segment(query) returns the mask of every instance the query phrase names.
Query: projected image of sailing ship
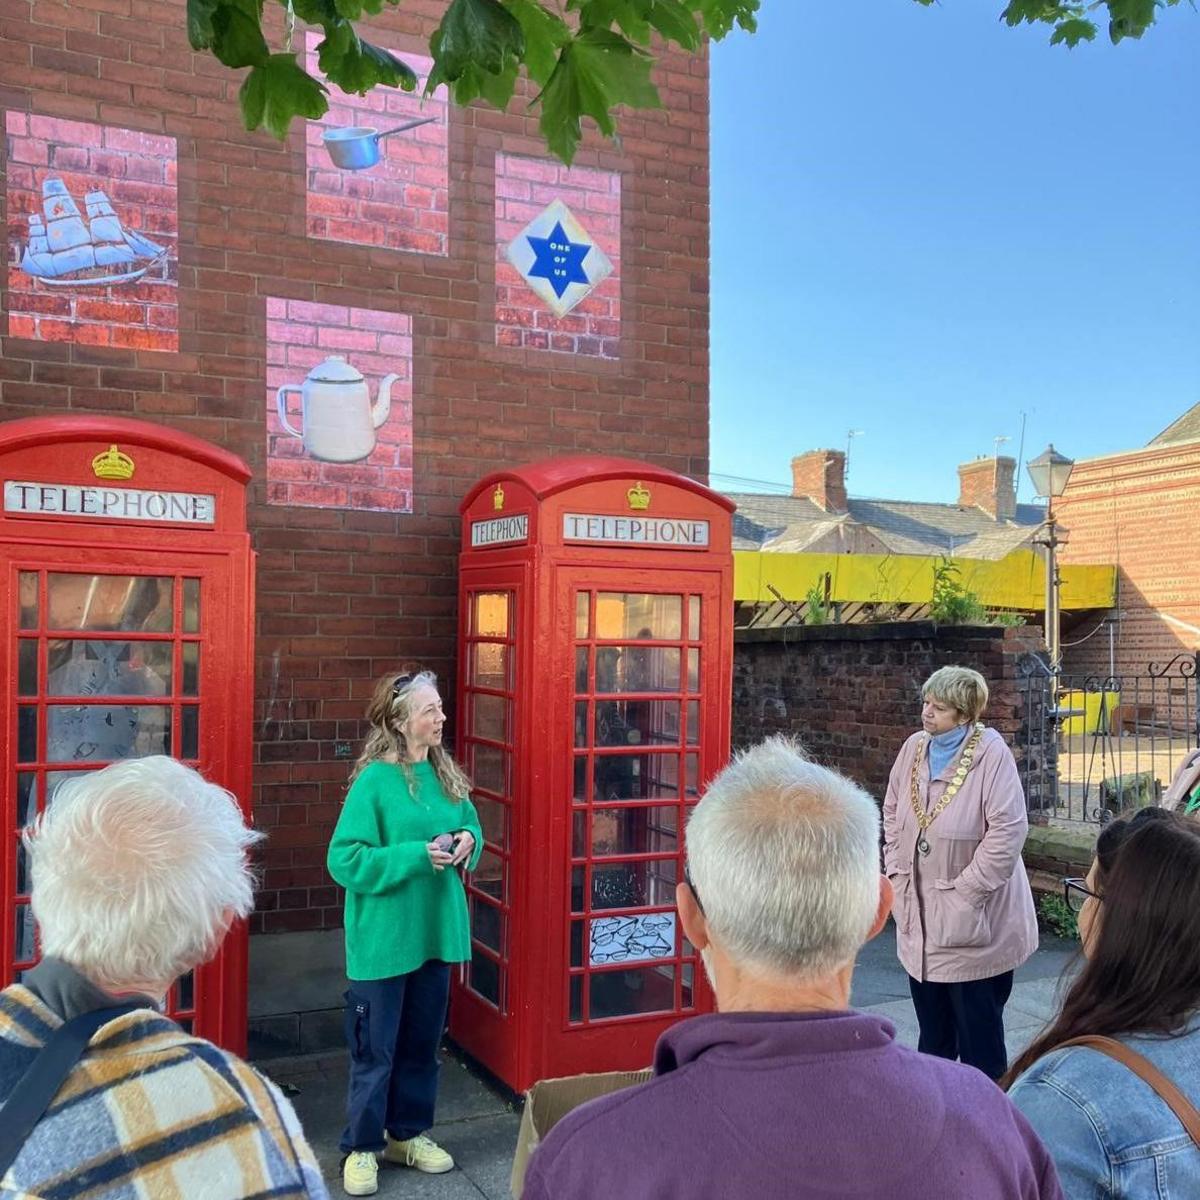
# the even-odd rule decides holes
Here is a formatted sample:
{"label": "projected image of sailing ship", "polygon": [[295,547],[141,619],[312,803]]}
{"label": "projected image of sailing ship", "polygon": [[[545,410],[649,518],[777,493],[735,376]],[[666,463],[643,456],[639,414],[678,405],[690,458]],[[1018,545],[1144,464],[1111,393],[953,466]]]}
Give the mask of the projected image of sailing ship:
{"label": "projected image of sailing ship", "polygon": [[96,190],[87,192],[84,199],[86,218],[82,213],[61,178],[45,178],[42,187],[42,214],[29,214],[29,238],[20,263],[21,270],[45,284],[58,287],[110,285],[137,281],[153,266],[165,260],[167,249],[123,225],[104,191]]}

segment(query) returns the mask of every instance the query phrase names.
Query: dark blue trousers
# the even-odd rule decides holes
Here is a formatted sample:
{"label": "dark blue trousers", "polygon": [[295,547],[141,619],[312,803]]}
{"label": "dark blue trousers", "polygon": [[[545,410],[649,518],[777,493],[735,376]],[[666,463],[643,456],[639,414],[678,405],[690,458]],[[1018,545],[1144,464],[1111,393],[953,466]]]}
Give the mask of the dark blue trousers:
{"label": "dark blue trousers", "polygon": [[375,981],[351,981],[346,996],[345,1028],[351,1059],[348,1104],[348,1123],[340,1142],[342,1153],[358,1150],[379,1151],[385,1147],[385,1132],[399,1140],[408,1139],[433,1127],[439,1068],[439,1049],[447,1011],[450,974],[449,964],[431,960],[409,974]]}
{"label": "dark blue trousers", "polygon": [[961,983],[922,983],[909,976],[910,989],[919,1025],[918,1051],[975,1066],[993,1079],[999,1079],[1007,1068],[1007,1054],[1004,1036],[1003,1011],[1013,987],[1013,972],[1009,971],[993,977]]}

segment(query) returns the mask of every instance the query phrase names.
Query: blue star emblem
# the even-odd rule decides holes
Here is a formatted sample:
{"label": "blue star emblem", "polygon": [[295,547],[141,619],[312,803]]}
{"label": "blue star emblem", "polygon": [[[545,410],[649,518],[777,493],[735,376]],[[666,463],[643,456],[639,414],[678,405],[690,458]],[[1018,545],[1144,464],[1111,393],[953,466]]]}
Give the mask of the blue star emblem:
{"label": "blue star emblem", "polygon": [[560,300],[571,282],[588,286],[591,282],[583,268],[583,261],[592,248],[588,243],[572,243],[558,220],[548,237],[526,236],[529,244],[535,255],[535,262],[527,271],[527,276],[547,279]]}

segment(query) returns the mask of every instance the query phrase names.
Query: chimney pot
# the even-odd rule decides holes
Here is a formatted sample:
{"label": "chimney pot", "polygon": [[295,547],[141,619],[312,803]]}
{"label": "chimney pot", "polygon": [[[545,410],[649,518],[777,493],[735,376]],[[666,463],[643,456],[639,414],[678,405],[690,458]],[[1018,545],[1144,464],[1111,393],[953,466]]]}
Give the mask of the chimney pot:
{"label": "chimney pot", "polygon": [[962,507],[978,507],[998,521],[1014,519],[1016,514],[1015,459],[1006,456],[980,458],[958,466],[960,489],[958,504]]}
{"label": "chimney pot", "polygon": [[845,455],[842,451],[826,449],[810,450],[792,459],[792,497],[810,499],[826,512],[840,514],[849,511],[845,483]]}

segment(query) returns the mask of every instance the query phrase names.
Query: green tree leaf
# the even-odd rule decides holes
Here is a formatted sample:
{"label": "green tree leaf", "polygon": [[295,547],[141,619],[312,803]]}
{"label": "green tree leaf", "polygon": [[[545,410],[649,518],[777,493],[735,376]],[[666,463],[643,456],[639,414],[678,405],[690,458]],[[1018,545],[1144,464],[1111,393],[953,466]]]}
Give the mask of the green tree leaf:
{"label": "green tree leaf", "polygon": [[414,91],[417,81],[415,71],[389,51],[361,40],[349,21],[339,20],[326,27],[326,37],[318,46],[318,64],[323,74],[345,92],[363,95],[379,84]]}
{"label": "green tree leaf", "polygon": [[286,135],[292,119],[297,116],[316,120],[328,110],[327,88],[299,67],[294,54],[278,53],[270,55],[265,63],[253,67],[240,89],[239,98],[245,126],[250,131],[264,125],[281,141]]}
{"label": "green tree leaf", "polygon": [[1063,43],[1072,48],[1081,41],[1091,41],[1096,37],[1097,29],[1093,22],[1079,18],[1071,18],[1058,23],[1050,40],[1051,45]]}
{"label": "green tree leaf", "polygon": [[261,28],[262,9],[256,0],[224,0],[213,10],[212,21],[214,35],[212,43],[213,54],[225,65],[234,68],[258,65],[267,62],[270,52]]}
{"label": "green tree leaf", "polygon": [[453,82],[469,67],[477,67],[486,74],[500,75],[514,60],[521,61],[525,54],[525,40],[520,23],[498,0],[452,0],[431,40],[431,48],[434,52],[435,64],[427,91],[441,83]]}
{"label": "green tree leaf", "polygon": [[759,0],[690,0],[693,10],[699,14],[705,31],[709,36],[717,40],[724,38],[733,28],[735,24],[743,30],[753,33],[757,28],[756,15],[759,8]]}
{"label": "green tree leaf", "polygon": [[506,6],[520,25],[525,41],[524,63],[528,76],[535,82],[542,85],[546,83],[556,66],[561,48],[569,42],[572,36],[571,30],[559,16],[550,12],[535,0],[506,0]]}
{"label": "green tree leaf", "polygon": [[213,14],[220,0],[187,0],[186,12],[189,43],[196,50],[208,49],[212,46],[215,35],[213,24]]}

